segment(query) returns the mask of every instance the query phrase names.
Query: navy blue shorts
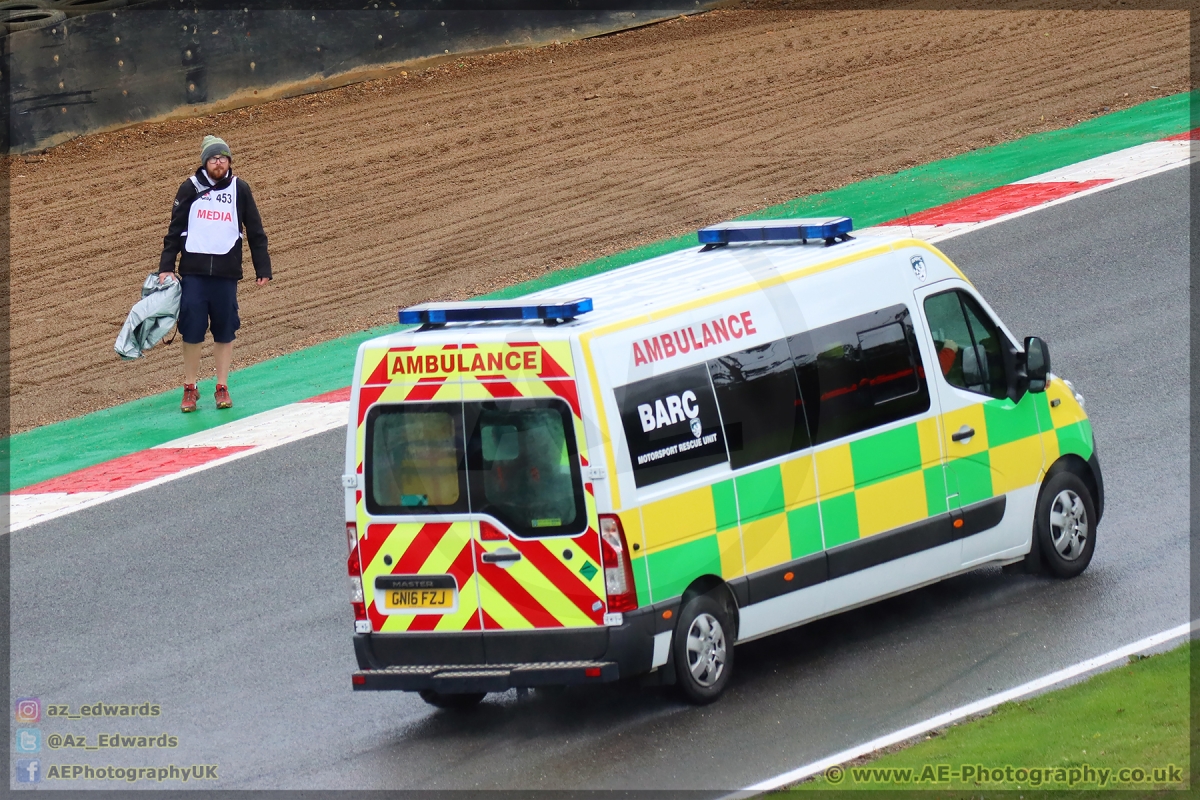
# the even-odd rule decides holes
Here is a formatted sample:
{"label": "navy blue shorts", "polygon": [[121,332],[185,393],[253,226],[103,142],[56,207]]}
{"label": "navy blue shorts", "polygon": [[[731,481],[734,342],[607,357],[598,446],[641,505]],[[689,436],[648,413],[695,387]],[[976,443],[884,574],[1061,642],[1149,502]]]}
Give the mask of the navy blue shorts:
{"label": "navy blue shorts", "polygon": [[203,342],[210,323],[214,341],[218,343],[228,343],[234,340],[236,331],[240,326],[237,298],[237,279],[196,275],[181,275],[182,291],[178,325],[178,329],[185,343],[198,344]]}

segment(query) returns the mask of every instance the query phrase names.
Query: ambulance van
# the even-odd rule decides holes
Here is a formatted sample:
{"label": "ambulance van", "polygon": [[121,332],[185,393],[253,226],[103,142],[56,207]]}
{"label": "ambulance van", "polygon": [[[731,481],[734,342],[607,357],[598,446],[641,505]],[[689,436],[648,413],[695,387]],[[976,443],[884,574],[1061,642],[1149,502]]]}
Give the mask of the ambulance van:
{"label": "ambulance van", "polygon": [[729,685],[736,645],[990,564],[1071,577],[1088,567],[1104,503],[1102,478],[1083,399],[1067,381],[1052,374],[1044,341],[1014,336],[960,270],[929,243],[896,235],[852,234],[849,218],[727,223],[702,229],[697,246],[511,301],[427,304],[400,311],[400,322],[419,326],[365,342],[357,351],[343,483],[357,662],[354,690],[413,690],[438,707],[463,707],[510,688],[599,683],[639,676],[647,683],[673,684],[693,703],[711,702]]}

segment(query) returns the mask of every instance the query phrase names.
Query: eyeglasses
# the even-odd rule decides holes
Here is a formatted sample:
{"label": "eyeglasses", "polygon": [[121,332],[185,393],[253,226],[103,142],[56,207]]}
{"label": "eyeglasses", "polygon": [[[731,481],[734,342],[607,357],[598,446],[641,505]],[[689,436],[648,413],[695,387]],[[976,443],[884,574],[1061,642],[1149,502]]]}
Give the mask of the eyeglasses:
{"label": "eyeglasses", "polygon": [[218,156],[213,156],[208,159],[208,162],[229,163],[230,161],[230,157],[225,155],[216,155]]}

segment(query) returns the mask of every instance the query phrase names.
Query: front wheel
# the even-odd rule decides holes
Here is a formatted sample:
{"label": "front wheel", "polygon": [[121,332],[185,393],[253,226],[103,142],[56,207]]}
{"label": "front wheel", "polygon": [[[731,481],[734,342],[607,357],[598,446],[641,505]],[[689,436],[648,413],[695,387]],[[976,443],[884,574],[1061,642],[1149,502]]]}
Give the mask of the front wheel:
{"label": "front wheel", "polygon": [[1089,489],[1084,481],[1072,472],[1064,470],[1054,475],[1043,487],[1037,505],[1035,525],[1035,546],[1039,547],[1043,569],[1053,575],[1065,578],[1073,577],[1083,572],[1089,564],[1095,549],[1096,519],[1095,504]]}
{"label": "front wheel", "polygon": [[476,707],[487,694],[483,692],[469,693],[443,693],[429,689],[419,691],[420,697],[426,702],[440,709],[453,710],[464,710]]}
{"label": "front wheel", "polygon": [[688,702],[699,705],[711,703],[719,697],[728,684],[733,667],[734,651],[732,638],[733,628],[726,609],[709,595],[698,595],[690,600],[681,611],[674,637],[673,647],[678,690]]}

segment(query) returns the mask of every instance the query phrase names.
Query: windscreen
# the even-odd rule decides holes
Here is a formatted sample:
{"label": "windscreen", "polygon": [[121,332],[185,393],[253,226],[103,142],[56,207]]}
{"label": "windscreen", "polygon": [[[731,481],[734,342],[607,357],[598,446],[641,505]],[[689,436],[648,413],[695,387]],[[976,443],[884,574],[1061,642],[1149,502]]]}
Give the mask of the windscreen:
{"label": "windscreen", "polygon": [[555,398],[519,398],[461,403],[376,405],[368,412],[366,428],[366,506],[371,515],[427,515],[477,513],[491,515],[518,535],[539,536],[580,533],[587,528],[586,512],[571,410],[564,402]]}

